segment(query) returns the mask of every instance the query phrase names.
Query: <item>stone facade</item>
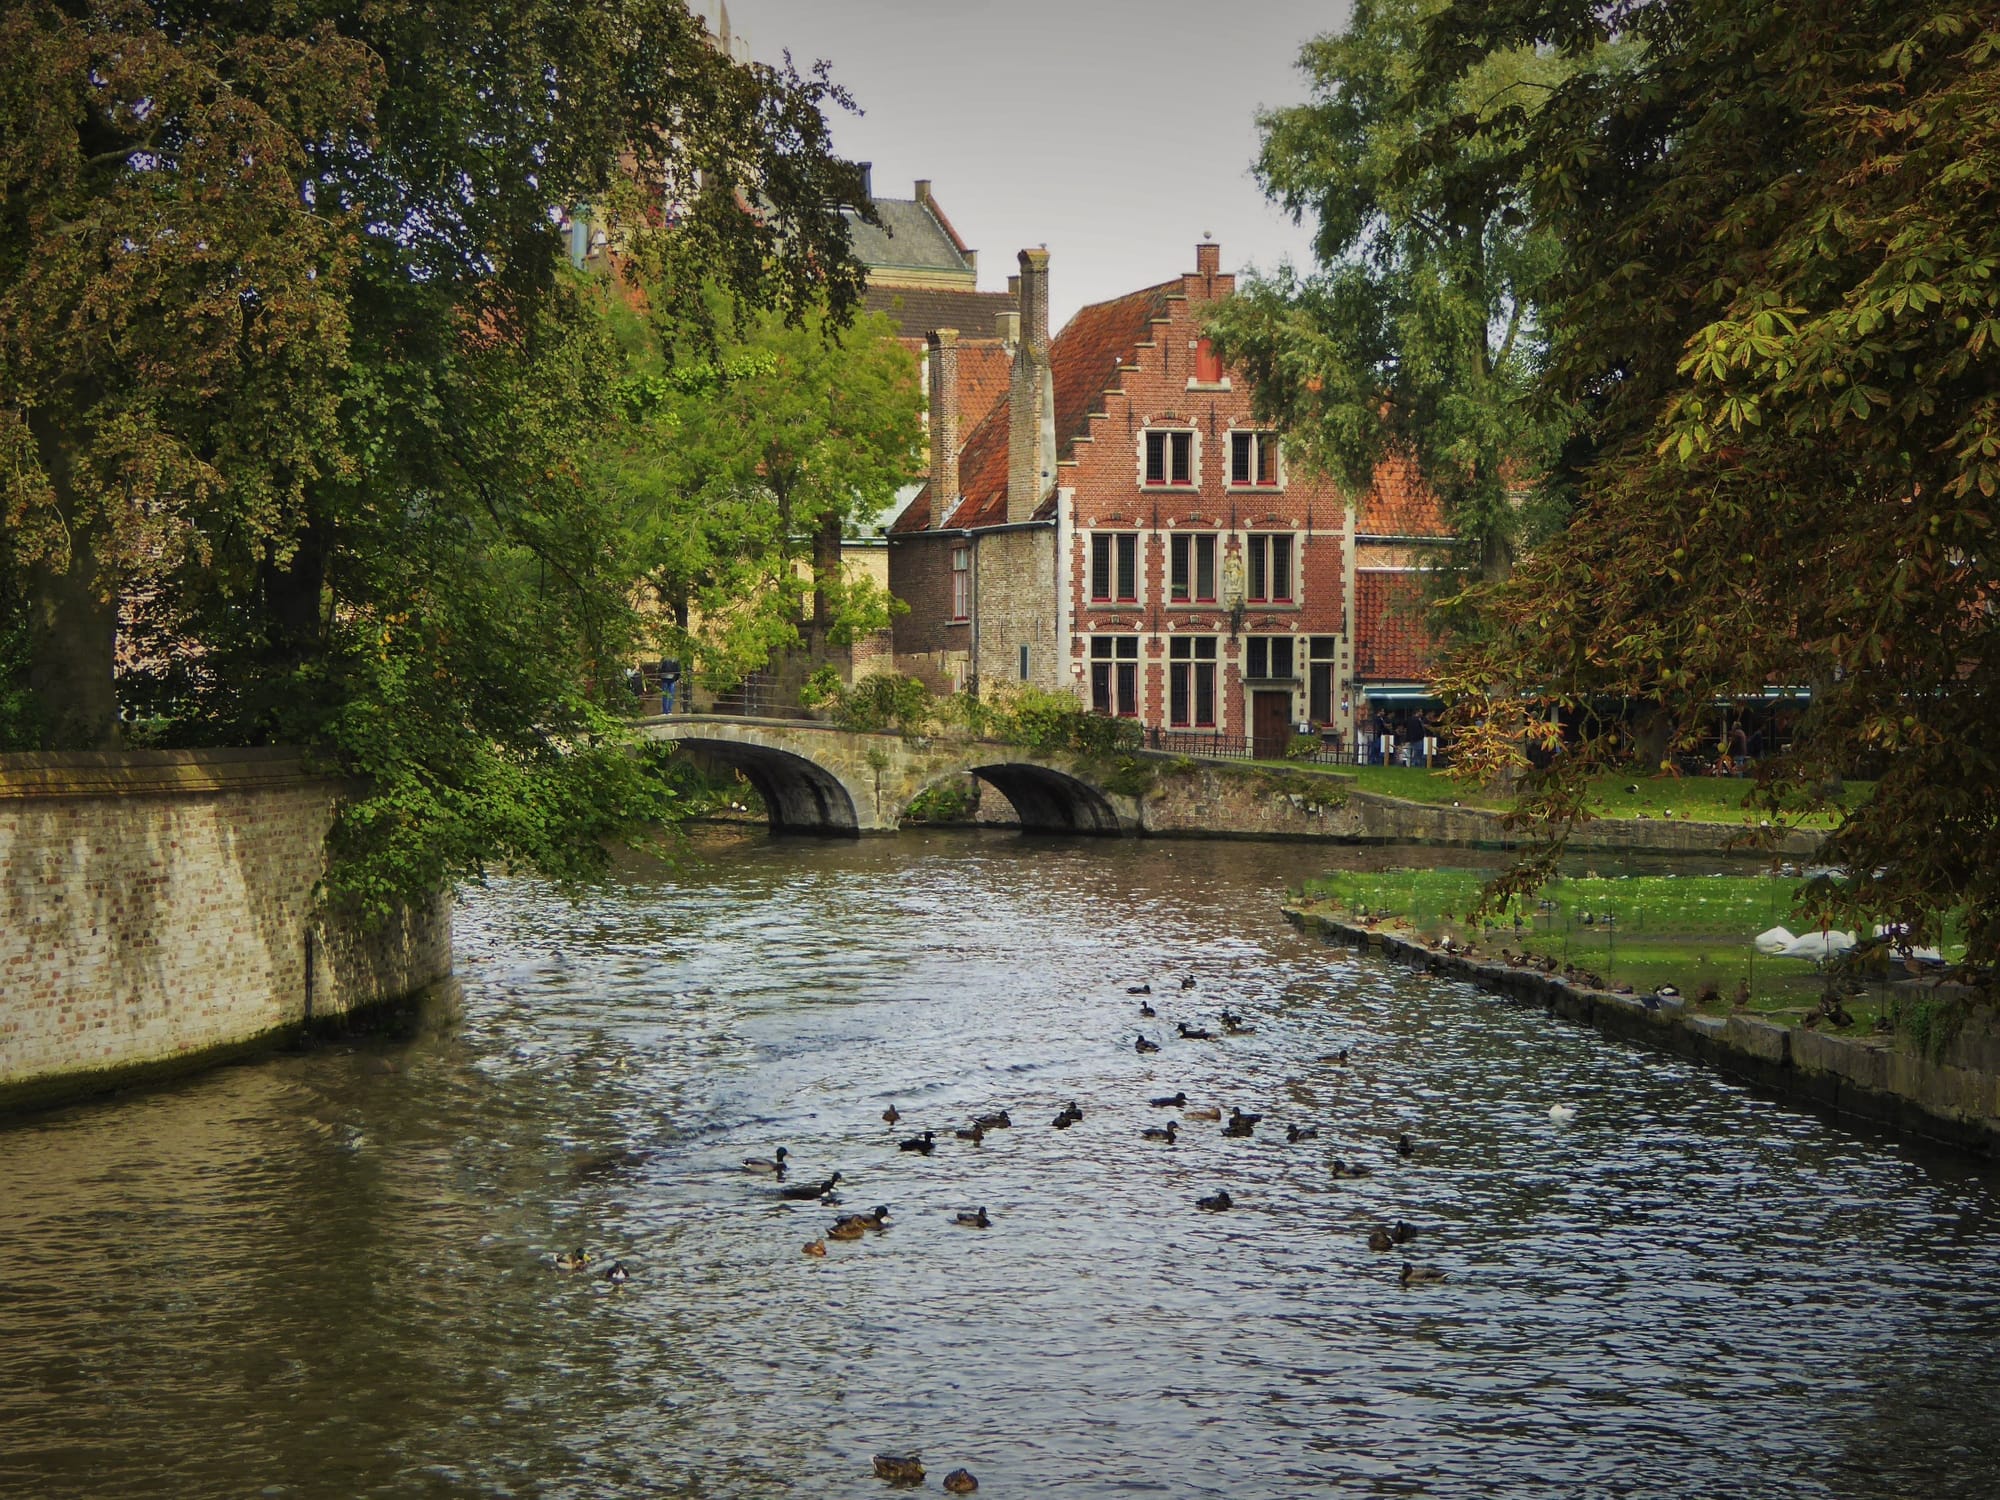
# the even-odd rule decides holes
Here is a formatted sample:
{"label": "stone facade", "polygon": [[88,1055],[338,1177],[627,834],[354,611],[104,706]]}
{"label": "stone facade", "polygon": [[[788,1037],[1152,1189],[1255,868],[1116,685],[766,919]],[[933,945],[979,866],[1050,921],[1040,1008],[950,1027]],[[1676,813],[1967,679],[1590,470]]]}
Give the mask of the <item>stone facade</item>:
{"label": "stone facade", "polygon": [[451,973],[450,903],[447,895],[381,929],[361,930],[330,921],[313,901],[341,785],[309,774],[291,751],[219,751],[0,756],[0,1107],[58,1099],[149,1073],[179,1070],[317,1021],[410,994]]}

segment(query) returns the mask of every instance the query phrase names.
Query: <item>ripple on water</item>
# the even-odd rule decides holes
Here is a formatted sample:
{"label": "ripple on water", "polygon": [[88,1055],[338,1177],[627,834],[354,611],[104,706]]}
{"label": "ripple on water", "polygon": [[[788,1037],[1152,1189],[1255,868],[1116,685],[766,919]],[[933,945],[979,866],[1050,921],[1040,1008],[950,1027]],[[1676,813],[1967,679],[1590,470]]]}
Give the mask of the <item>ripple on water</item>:
{"label": "ripple on water", "polygon": [[[493,1493],[517,1495],[875,1493],[867,1455],[903,1446],[980,1474],[983,1493],[1290,1495],[1322,1488],[1381,1494],[1987,1495],[2000,1448],[2000,1264],[1991,1173],[1780,1107],[1679,1061],[1631,1051],[1454,984],[1318,945],[1275,920],[1274,887],[1326,857],[1285,847],[1039,844],[974,835],[828,846],[725,835],[671,876],[639,869],[575,908],[520,880],[469,893],[459,913],[463,1000],[402,1037],[288,1056],[0,1132],[0,1254],[14,1271],[0,1309],[0,1490],[44,1495]],[[812,1261],[799,1253],[834,1211],[785,1200],[738,1165],[786,1144],[799,1179],[841,1170],[845,1208],[891,1204],[893,1228]],[[1263,1112],[1254,1140],[1189,1120],[1174,1148],[1141,1141],[1151,1095]],[[580,1243],[633,1269],[624,1288],[552,1270],[553,1250]],[[1175,1019],[1212,1024],[1228,1003],[1256,1032],[1210,1044],[1173,1040]],[[1137,980],[1151,980],[1161,1054],[1136,1056]],[[949,1130],[1003,1104],[1017,1122],[973,1147]],[[1368,1228],[1404,1219],[1419,1231],[1406,1250],[1370,1252]],[[1404,1258],[1446,1268],[1450,1281],[1405,1291],[1395,1275]],[[893,1147],[926,1126],[945,1136],[929,1159]],[[1226,1185],[1239,1207],[1203,1215],[1192,1200]],[[985,1205],[991,1230],[960,1229],[951,1214]],[[1061,1132],[1049,1120],[1073,1099],[1085,1119]],[[1336,1157],[1374,1175],[1336,1179]],[[1287,1145],[1294,1119],[1320,1137]]]}

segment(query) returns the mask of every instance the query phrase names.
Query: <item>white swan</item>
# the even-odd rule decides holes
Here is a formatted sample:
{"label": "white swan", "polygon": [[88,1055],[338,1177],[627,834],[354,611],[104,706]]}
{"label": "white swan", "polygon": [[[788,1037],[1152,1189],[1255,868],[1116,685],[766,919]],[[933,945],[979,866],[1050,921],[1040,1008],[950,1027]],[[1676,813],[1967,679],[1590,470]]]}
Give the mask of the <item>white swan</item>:
{"label": "white swan", "polygon": [[1552,1122],[1559,1124],[1566,1124],[1576,1119],[1577,1111],[1574,1107],[1566,1104],[1558,1103],[1551,1106],[1548,1111],[1548,1115]]}

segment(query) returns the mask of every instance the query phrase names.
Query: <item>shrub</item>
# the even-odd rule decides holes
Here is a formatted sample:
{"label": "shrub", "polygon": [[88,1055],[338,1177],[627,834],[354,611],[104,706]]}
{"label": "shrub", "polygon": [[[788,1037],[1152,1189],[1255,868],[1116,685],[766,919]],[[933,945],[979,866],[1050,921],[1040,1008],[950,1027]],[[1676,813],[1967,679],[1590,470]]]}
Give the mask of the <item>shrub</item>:
{"label": "shrub", "polygon": [[966,822],[977,808],[979,797],[977,785],[969,776],[939,783],[924,790],[906,807],[901,822],[908,824],[934,824]]}
{"label": "shrub", "polygon": [[1293,761],[1309,761],[1319,754],[1322,748],[1322,741],[1317,734],[1294,734],[1290,739],[1284,752],[1284,758]]}

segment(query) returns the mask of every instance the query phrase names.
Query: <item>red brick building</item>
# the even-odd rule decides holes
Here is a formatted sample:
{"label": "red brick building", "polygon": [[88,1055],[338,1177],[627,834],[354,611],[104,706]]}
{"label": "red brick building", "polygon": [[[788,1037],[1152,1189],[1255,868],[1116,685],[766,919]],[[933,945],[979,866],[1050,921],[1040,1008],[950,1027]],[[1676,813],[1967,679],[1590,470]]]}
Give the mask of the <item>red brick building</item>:
{"label": "red brick building", "polygon": [[[984,691],[1016,681],[1076,692],[1094,711],[1136,719],[1158,744],[1281,751],[1302,722],[1351,744],[1358,712],[1355,556],[1364,535],[1380,570],[1406,563],[1419,532],[1436,541],[1436,503],[1405,469],[1389,467],[1358,508],[1330,481],[1293,472],[1278,435],[1256,424],[1248,385],[1214,358],[1200,330],[1210,305],[1234,292],[1215,243],[1199,244],[1193,273],[1081,310],[1053,341],[1046,332],[1048,252],[1021,251],[1019,338],[1007,397],[956,443],[952,339],[932,337],[932,476],[890,532],[890,589],[912,607],[896,628],[897,665],[938,685]],[[1396,615],[1379,609],[1364,622],[1371,636]]]}

